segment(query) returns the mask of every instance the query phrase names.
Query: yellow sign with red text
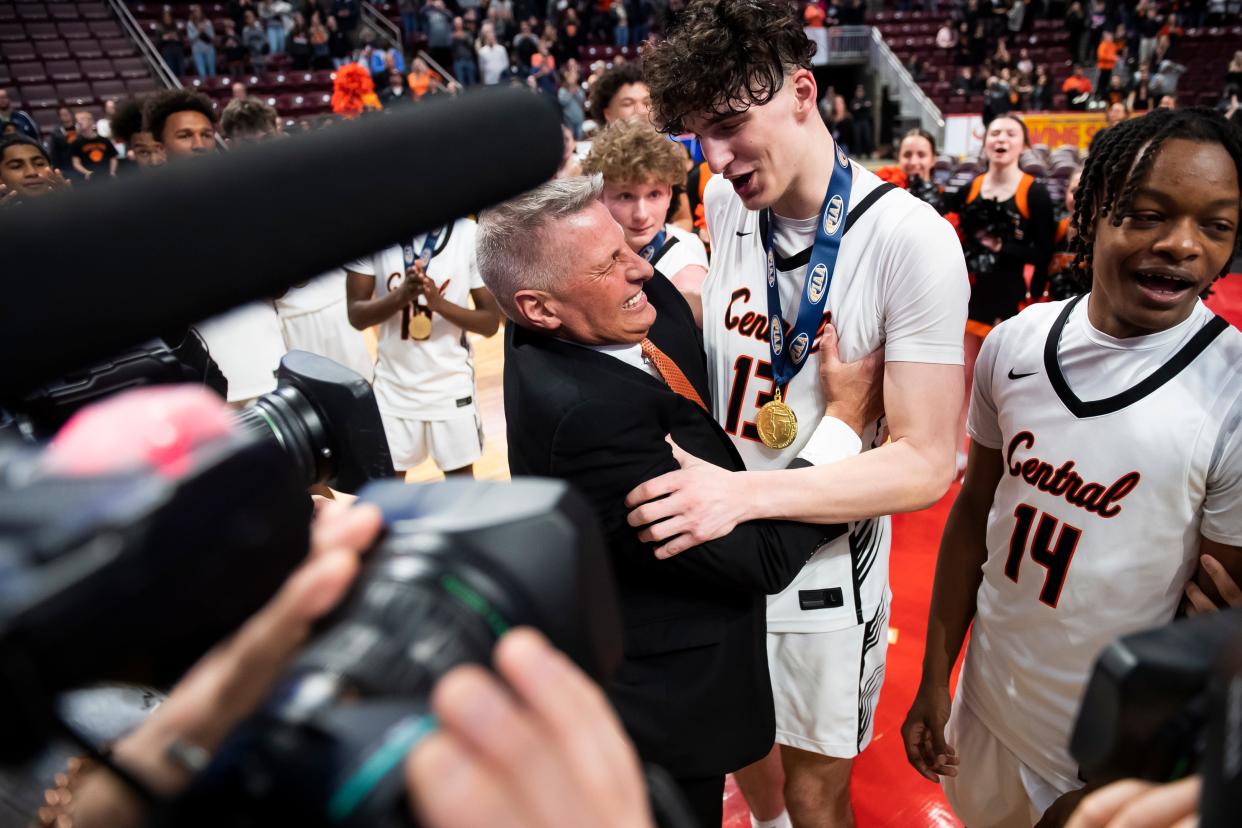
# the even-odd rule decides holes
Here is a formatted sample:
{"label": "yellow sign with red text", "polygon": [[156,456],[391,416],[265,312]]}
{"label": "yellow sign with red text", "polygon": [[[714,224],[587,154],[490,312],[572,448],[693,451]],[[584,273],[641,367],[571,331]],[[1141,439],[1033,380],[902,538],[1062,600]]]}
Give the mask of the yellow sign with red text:
{"label": "yellow sign with red text", "polygon": [[1095,133],[1106,127],[1107,121],[1103,111],[1095,112],[1024,113],[1021,117],[1029,129],[1031,145],[1043,144],[1050,148],[1068,145],[1077,146],[1080,151],[1086,152]]}
{"label": "yellow sign with red text", "polygon": [[[1032,146],[1042,144],[1052,149],[1065,145],[1077,146],[1082,153],[1087,150],[1095,133],[1106,126],[1105,113],[1101,112],[1047,112],[1017,113],[1027,125]],[[985,127],[979,115],[951,115],[946,117],[945,141],[944,151],[951,156],[973,158],[981,154]]]}

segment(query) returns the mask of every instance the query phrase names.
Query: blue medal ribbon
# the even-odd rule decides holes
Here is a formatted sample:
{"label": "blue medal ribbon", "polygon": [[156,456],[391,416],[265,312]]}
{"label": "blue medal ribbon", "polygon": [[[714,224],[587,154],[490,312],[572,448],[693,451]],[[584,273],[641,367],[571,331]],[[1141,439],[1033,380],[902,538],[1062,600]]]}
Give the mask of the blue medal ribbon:
{"label": "blue medal ribbon", "polygon": [[654,255],[663,248],[667,238],[667,233],[663,226],[653,239],[639,251],[639,255],[647,261],[650,262]]}
{"label": "blue medal ribbon", "polygon": [[416,260],[414,256],[414,239],[402,247],[404,263],[407,270],[412,267],[416,261],[420,261],[425,269],[434,255],[434,251],[444,234],[446,228],[441,228],[437,233],[427,233],[420,254]]}
{"label": "blue medal ribbon", "polygon": [[773,224],[770,212],[766,215],[766,229],[763,236],[767,267],[767,284],[771,361],[776,388],[782,391],[804,365],[819,327],[833,277],[848,212],[852,183],[852,169],[846,157],[838,146],[828,190],[821,209],[810,260],[807,265],[802,296],[796,320],[786,342],[777,278],[773,238]]}

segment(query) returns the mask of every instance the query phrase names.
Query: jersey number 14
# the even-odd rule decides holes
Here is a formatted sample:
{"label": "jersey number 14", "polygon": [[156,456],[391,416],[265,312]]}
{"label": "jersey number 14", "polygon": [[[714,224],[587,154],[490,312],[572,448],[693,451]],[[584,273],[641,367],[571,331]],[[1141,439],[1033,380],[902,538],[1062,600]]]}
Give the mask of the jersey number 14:
{"label": "jersey number 14", "polygon": [[[1014,582],[1018,582],[1021,564],[1026,555],[1029,541],[1029,553],[1032,560],[1047,570],[1039,597],[1040,601],[1053,608],[1057,606],[1068,571],[1081,535],[1081,530],[1045,513],[1040,514],[1036,508],[1027,504],[1021,504],[1014,511],[1016,521],[1004,569],[1005,575]],[[1034,535],[1032,540],[1031,533],[1034,526]],[[1053,544],[1054,533],[1057,538]]]}

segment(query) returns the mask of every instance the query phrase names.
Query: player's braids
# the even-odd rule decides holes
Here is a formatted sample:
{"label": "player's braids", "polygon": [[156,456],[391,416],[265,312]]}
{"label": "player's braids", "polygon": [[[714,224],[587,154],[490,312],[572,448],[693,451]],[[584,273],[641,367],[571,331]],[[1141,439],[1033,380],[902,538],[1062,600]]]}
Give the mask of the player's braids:
{"label": "player's braids", "polygon": [[[1236,127],[1214,110],[1196,107],[1183,109],[1157,109],[1141,117],[1124,121],[1098,133],[1083,167],[1076,192],[1072,226],[1075,234],[1070,246],[1074,256],[1072,271],[1083,275],[1087,283],[1083,287],[1089,289],[1093,263],[1093,248],[1098,222],[1107,218],[1115,227],[1120,226],[1163,144],[1170,139],[1185,139],[1197,142],[1220,144],[1231,156],[1242,184],[1242,135]],[[1242,247],[1242,232],[1235,239],[1235,255]]]}

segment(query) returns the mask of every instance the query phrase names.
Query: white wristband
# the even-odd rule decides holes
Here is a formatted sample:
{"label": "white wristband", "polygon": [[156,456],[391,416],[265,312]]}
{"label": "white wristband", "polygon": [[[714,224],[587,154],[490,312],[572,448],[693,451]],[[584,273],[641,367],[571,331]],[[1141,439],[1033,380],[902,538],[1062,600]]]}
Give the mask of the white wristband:
{"label": "white wristband", "polygon": [[798,457],[814,465],[827,465],[858,454],[862,451],[861,437],[848,425],[836,417],[825,416],[820,421],[808,442],[799,453]]}

